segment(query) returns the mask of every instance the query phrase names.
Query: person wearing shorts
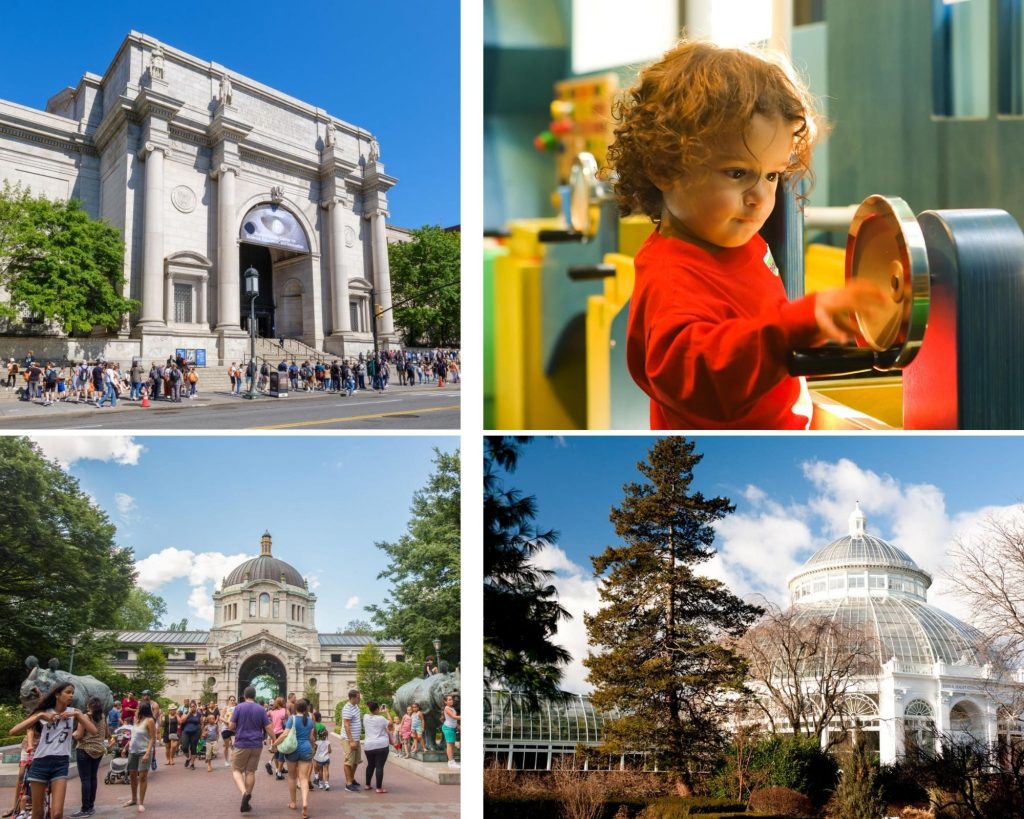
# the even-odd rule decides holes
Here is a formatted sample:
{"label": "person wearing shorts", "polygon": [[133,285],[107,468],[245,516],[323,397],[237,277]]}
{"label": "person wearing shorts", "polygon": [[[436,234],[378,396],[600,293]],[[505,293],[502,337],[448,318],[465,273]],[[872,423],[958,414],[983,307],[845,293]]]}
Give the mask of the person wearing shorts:
{"label": "person wearing shorts", "polygon": [[234,748],[231,758],[233,779],[242,797],[240,812],[249,812],[251,808],[251,801],[255,780],[255,773],[261,757],[264,733],[272,742],[275,738],[270,725],[270,720],[264,708],[255,702],[256,691],[254,686],[248,686],[243,693],[244,701],[233,709],[228,729],[234,733],[233,744]]}
{"label": "person wearing shorts", "polygon": [[32,728],[37,734],[33,758],[24,777],[31,790],[34,819],[41,817],[47,786],[50,791],[50,815],[63,816],[71,750],[76,719],[81,722],[89,734],[96,734],[96,727],[88,715],[70,706],[74,695],[74,685],[70,683],[56,685],[39,704],[29,717],[9,730],[13,736]]}
{"label": "person wearing shorts", "polygon": [[445,741],[449,768],[460,768],[459,763],[455,761],[454,756],[455,745],[457,740],[457,728],[461,718],[456,711],[454,705],[454,696],[449,694],[444,698],[444,720],[442,726],[442,733]]}
{"label": "person wearing shorts", "polygon": [[222,726],[221,735],[224,758],[224,767],[230,767],[230,761],[232,741],[234,734],[229,728],[233,711],[236,706],[236,699],[233,695],[228,697],[226,708],[220,718]]}
{"label": "person wearing shorts", "polygon": [[350,791],[359,792],[361,787],[355,782],[355,772],[362,760],[361,749],[359,741],[361,736],[361,722],[359,705],[360,695],[359,690],[353,689],[348,692],[348,702],[342,709],[342,737],[345,742],[344,771],[346,782],[345,788]]}

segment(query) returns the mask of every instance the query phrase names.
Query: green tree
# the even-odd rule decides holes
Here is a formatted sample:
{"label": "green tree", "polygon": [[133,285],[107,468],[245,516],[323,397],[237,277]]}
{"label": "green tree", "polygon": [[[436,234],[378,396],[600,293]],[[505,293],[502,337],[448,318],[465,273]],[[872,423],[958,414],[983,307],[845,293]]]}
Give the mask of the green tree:
{"label": "green tree", "polygon": [[62,202],[32,197],[29,189],[5,183],[0,198],[0,285],[6,290],[7,299],[0,303],[0,316],[15,320],[28,315],[56,322],[68,334],[86,333],[95,327],[119,329],[124,315],[138,308],[138,302],[124,298],[124,244],[118,230],[102,221],[92,219],[77,200]]}
{"label": "green tree", "polygon": [[158,629],[162,627],[162,619],[167,613],[166,603],[160,596],[146,591],[136,585],[129,592],[118,611],[117,616],[116,628],[127,630],[141,630]]}
{"label": "green tree", "polygon": [[534,707],[541,698],[559,698],[562,667],[572,659],[570,653],[552,641],[560,621],[571,616],[557,601],[555,588],[550,582],[553,572],[535,567],[532,560],[540,550],[558,538],[554,530],[538,530],[534,523],[537,513],[535,497],[524,497],[518,489],[504,489],[500,471],[514,472],[525,438],[495,436],[485,438],[484,489],[484,650],[485,686],[498,685],[521,692]]}
{"label": "green tree", "polygon": [[674,436],[658,440],[638,468],[645,481],[625,484],[623,504],[611,510],[610,519],[623,545],[610,546],[592,560],[595,576],[600,578],[601,609],[585,618],[592,652],[585,661],[595,688],[591,702],[605,712],[617,709],[621,717],[605,723],[605,751],[617,754],[629,750],[646,749],[660,769],[677,772],[684,787],[693,788],[695,771],[709,766],[722,753],[726,740],[724,721],[729,706],[724,691],[742,691],[743,660],[722,643],[725,638],[738,638],[762,612],[738,599],[721,582],[697,574],[693,567],[713,557],[714,524],[735,509],[725,497],[706,498],[692,488],[693,470],[701,460],[693,442]]}
{"label": "green tree", "polygon": [[358,654],[356,660],[356,687],[360,692],[364,701],[388,702],[393,694],[392,681],[387,669],[388,664],[385,656],[374,642],[369,642]]}
{"label": "green tree", "polygon": [[302,696],[310,703],[310,711],[315,711],[319,710],[320,696],[319,692],[311,680],[307,680],[304,686],[303,694]]}
{"label": "green tree", "polygon": [[[80,488],[77,480],[43,457],[36,445],[23,438],[1,436],[0,441],[0,581],[0,691],[16,693],[25,673],[24,658],[34,654],[44,665],[51,656],[59,659],[63,668],[68,668],[71,637],[89,628],[101,629],[115,626],[118,609],[134,584],[135,572],[132,552],[115,544],[115,527]],[[86,637],[76,649],[76,671],[87,661],[96,641]]]}
{"label": "green tree", "polygon": [[375,544],[391,558],[389,566],[378,574],[378,579],[386,579],[392,592],[386,604],[366,607],[379,627],[381,637],[400,639],[407,652],[418,659],[434,654],[432,640],[441,639],[441,657],[455,667],[460,657],[460,487],[459,452],[450,454],[435,450],[434,469],[425,487],[414,493],[407,533],[394,543],[382,542]]}
{"label": "green tree", "polygon": [[167,630],[172,631],[183,632],[187,630],[188,624],[188,619],[183,617],[180,621],[172,623],[168,625]]}
{"label": "green tree", "polygon": [[151,690],[154,696],[161,693],[166,686],[166,678],[164,673],[166,666],[166,657],[160,648],[152,644],[145,644],[137,651],[137,664],[135,674],[133,678],[133,690],[138,692],[144,690]]}
{"label": "green tree", "polygon": [[375,636],[378,630],[370,623],[362,620],[357,619],[351,621],[342,629],[338,629],[337,633],[362,636]]}
{"label": "green tree", "polygon": [[217,695],[210,677],[204,679],[201,689],[199,701],[201,705],[205,705],[215,700]]}
{"label": "green tree", "polygon": [[460,307],[461,301],[459,281],[461,258],[459,231],[444,231],[440,226],[425,226],[412,232],[412,241],[389,244],[388,249],[395,325],[404,331],[404,343],[409,346],[433,346],[447,347],[458,346],[460,339]]}
{"label": "green tree", "polygon": [[870,757],[866,742],[858,731],[857,740],[850,756],[843,768],[842,775],[829,806],[829,815],[835,819],[880,819],[886,815],[886,806],[878,780],[878,766]]}

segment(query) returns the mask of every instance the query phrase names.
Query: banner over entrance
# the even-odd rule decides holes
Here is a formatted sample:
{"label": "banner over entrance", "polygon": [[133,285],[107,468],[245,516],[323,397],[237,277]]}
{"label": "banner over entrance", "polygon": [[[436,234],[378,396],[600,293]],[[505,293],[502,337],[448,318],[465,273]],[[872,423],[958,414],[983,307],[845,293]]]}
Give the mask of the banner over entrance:
{"label": "banner over entrance", "polygon": [[309,253],[308,241],[300,224],[293,214],[276,204],[261,204],[250,210],[242,222],[239,238],[243,241],[269,246],[282,247],[293,251]]}

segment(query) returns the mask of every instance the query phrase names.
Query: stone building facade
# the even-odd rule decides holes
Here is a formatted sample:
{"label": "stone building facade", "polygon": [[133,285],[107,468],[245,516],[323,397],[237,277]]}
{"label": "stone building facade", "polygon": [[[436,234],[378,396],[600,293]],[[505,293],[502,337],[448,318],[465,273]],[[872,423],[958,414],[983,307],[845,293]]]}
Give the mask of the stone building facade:
{"label": "stone building facade", "polygon": [[[215,611],[213,628],[208,631],[129,631],[117,633],[121,644],[112,666],[129,677],[135,673],[137,652],[143,645],[153,644],[169,650],[166,671],[168,684],[164,694],[172,699],[197,698],[208,681],[222,704],[230,693],[236,696],[256,677],[267,673],[276,680],[280,691],[302,694],[308,685],[318,692],[321,712],[332,713],[336,703],[344,700],[356,681],[356,656],[372,639],[364,636],[318,633],[315,626],[316,595],[308,589],[308,583],[293,566],[273,556],[271,535],[263,534],[260,555],[235,566],[213,595]],[[403,661],[403,649],[398,641],[374,640],[388,661]]]}
{"label": "stone building facade", "polygon": [[388,192],[397,180],[386,173],[373,134],[213,62],[202,60],[133,30],[125,39],[103,76],[86,73],[77,84],[54,95],[42,111],[0,100],[0,179],[30,186],[33,193],[55,199],[79,198],[91,216],[104,219],[121,231],[125,244],[125,294],[142,302],[138,313],[125,319],[120,333],[105,339],[107,350],[121,358],[159,359],[180,348],[205,350],[208,359],[241,359],[248,348],[249,304],[242,272],[252,267],[260,273],[255,322],[260,336],[294,338],[331,354],[351,357],[372,347],[372,300],[382,312],[377,327],[382,345],[395,344],[387,250]]}

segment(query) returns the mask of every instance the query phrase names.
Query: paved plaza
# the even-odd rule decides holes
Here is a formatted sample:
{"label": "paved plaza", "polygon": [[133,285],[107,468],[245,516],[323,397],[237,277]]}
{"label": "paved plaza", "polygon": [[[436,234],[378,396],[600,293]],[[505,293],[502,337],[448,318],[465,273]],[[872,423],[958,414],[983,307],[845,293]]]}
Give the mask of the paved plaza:
{"label": "paved plaza", "polygon": [[[150,775],[144,814],[121,805],[130,799],[130,786],[126,784],[104,784],[102,780],[109,767],[110,756],[105,757],[99,772],[99,792],[94,816],[98,819],[109,817],[168,817],[197,816],[206,819],[244,815],[239,812],[240,798],[229,769],[224,767],[222,758],[215,760],[213,773],[208,772],[204,763],[198,763],[195,770],[185,769],[180,755],[172,767],[166,767],[161,747],[158,770]],[[309,817],[345,816],[360,819],[411,819],[426,816],[459,817],[460,786],[437,785],[388,762],[384,776],[385,795],[374,791],[348,792],[343,788],[344,778],[340,761],[343,756],[338,737],[331,735],[333,759],[332,791],[310,791]],[[258,772],[249,816],[253,819],[298,819],[301,810],[289,810],[287,781],[276,780],[261,767]],[[80,783],[77,778],[69,781],[64,816],[69,816],[80,808]],[[7,812],[13,803],[13,788],[0,788],[0,812]],[[357,779],[362,783],[365,765],[357,770]]]}

